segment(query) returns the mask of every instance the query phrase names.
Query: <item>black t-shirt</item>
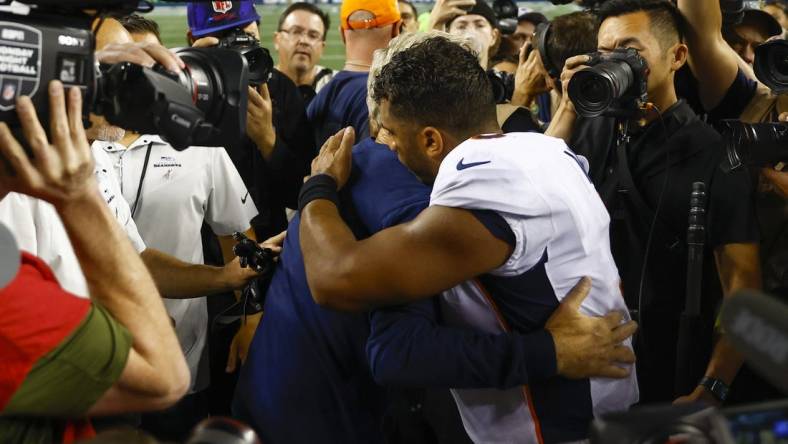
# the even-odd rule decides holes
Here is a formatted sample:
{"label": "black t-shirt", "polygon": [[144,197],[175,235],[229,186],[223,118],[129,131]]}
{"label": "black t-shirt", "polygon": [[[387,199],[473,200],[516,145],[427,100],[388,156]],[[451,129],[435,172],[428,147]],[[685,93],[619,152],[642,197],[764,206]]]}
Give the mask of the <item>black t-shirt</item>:
{"label": "black t-shirt", "polygon": [[505,133],[520,132],[542,132],[542,131],[538,124],[534,119],[530,110],[519,106],[505,121],[502,126],[502,131]]}
{"label": "black t-shirt", "polygon": [[[699,379],[710,354],[712,328],[722,293],[713,254],[716,247],[732,243],[757,242],[758,236],[751,185],[745,172],[724,173],[718,168],[724,154],[720,136],[710,127],[701,121],[685,102],[681,101],[664,112],[662,117],[643,128],[630,128],[630,140],[625,151],[632,179],[631,186],[623,177],[618,166],[616,122],[612,118],[578,119],[570,146],[578,153],[589,157],[591,177],[611,215],[611,248],[621,276],[625,298],[630,309],[640,308],[641,327],[636,346],[642,403],[673,400],[673,374],[679,317],[684,308],[687,261],[686,238],[692,182],[705,181],[707,198],[706,235],[702,289],[703,334],[697,338]],[[655,223],[641,292],[641,272],[655,211],[661,199],[659,213]],[[637,204],[639,194],[643,205]]]}
{"label": "black t-shirt", "polygon": [[298,195],[304,177],[309,174],[311,161],[317,153],[312,135],[313,130],[306,118],[306,111],[302,96],[296,85],[286,76],[275,69],[268,85],[273,105],[272,121],[276,131],[276,142],[271,159],[266,161],[253,142],[248,137],[242,146],[228,148],[228,152],[246,185],[260,215],[251,222],[258,236],[264,239],[285,230],[287,226],[285,207],[296,208]]}
{"label": "black t-shirt", "polygon": [[713,109],[706,112],[701,103],[698,91],[698,80],[686,63],[676,74],[674,83],[678,97],[683,98],[697,115],[706,115],[708,123],[715,125],[722,119],[738,119],[755,94],[757,82],[747,77],[743,71],[739,68],[737,75],[719,104]]}

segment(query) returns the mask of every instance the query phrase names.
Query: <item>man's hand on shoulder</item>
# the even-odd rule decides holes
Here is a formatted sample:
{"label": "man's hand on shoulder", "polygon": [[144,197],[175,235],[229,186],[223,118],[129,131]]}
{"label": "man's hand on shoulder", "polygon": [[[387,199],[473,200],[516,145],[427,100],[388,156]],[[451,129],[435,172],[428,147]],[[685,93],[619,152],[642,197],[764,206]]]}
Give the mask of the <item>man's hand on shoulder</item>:
{"label": "man's hand on shoulder", "polygon": [[355,133],[353,127],[347,127],[329,138],[322,147],[317,157],[312,161],[311,170],[311,176],[322,174],[330,175],[336,182],[338,190],[342,188],[348,180],[350,174],[352,163],[351,153],[355,140]]}
{"label": "man's hand on shoulder", "polygon": [[622,324],[623,314],[619,312],[612,312],[603,317],[592,317],[584,315],[579,312],[581,304],[591,289],[591,279],[583,278],[564,299],[560,305],[547,322],[545,329],[551,333],[555,344],[557,370],[560,375],[575,379],[595,377],[625,378],[632,372],[629,364],[635,363],[635,355],[631,348],[621,343],[633,335],[638,326],[633,320]]}

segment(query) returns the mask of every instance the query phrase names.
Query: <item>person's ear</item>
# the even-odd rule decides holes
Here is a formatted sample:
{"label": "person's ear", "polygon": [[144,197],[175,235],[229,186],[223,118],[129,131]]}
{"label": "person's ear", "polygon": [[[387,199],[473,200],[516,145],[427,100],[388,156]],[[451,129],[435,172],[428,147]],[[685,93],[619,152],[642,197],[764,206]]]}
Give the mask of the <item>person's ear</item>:
{"label": "person's ear", "polygon": [[679,43],[674,46],[672,52],[671,50],[673,60],[671,62],[671,68],[673,71],[677,71],[687,62],[688,54],[688,46],[682,43]]}
{"label": "person's ear", "polygon": [[438,162],[444,157],[443,153],[445,146],[445,141],[441,132],[437,129],[433,127],[426,127],[421,130],[419,138],[421,143],[422,149],[428,157]]}
{"label": "person's ear", "polygon": [[277,51],[279,50],[279,46],[280,32],[275,32],[274,31],[273,36],[274,49]]}
{"label": "person's ear", "polygon": [[391,37],[392,39],[396,37],[401,33],[403,24],[402,21],[397,21],[392,27],[392,32]]}

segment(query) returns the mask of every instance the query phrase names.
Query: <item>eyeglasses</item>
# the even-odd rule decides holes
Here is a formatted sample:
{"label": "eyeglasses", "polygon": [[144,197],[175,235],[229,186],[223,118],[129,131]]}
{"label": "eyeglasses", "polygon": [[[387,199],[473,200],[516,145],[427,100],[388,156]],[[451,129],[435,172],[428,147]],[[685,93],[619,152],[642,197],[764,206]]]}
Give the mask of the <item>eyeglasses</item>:
{"label": "eyeglasses", "polygon": [[322,40],[322,34],[317,31],[308,31],[302,28],[298,27],[294,27],[289,30],[283,30],[279,31],[284,33],[294,40],[302,40],[302,39],[308,43],[313,44],[317,43]]}

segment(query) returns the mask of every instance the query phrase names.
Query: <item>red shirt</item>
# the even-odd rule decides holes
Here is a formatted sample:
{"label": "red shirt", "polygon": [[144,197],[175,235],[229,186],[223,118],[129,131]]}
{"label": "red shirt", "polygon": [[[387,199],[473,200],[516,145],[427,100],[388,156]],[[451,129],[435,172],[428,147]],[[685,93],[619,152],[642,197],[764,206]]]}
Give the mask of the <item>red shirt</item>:
{"label": "red shirt", "polygon": [[[79,326],[88,313],[92,301],[72,295],[61,288],[52,272],[44,262],[28,253],[22,252],[22,265],[17,275],[11,283],[0,291],[0,363],[0,412],[20,386],[35,363],[42,357],[55,348]],[[66,428],[63,439],[66,443],[72,439],[81,439],[92,435],[92,429],[71,423]]]}

